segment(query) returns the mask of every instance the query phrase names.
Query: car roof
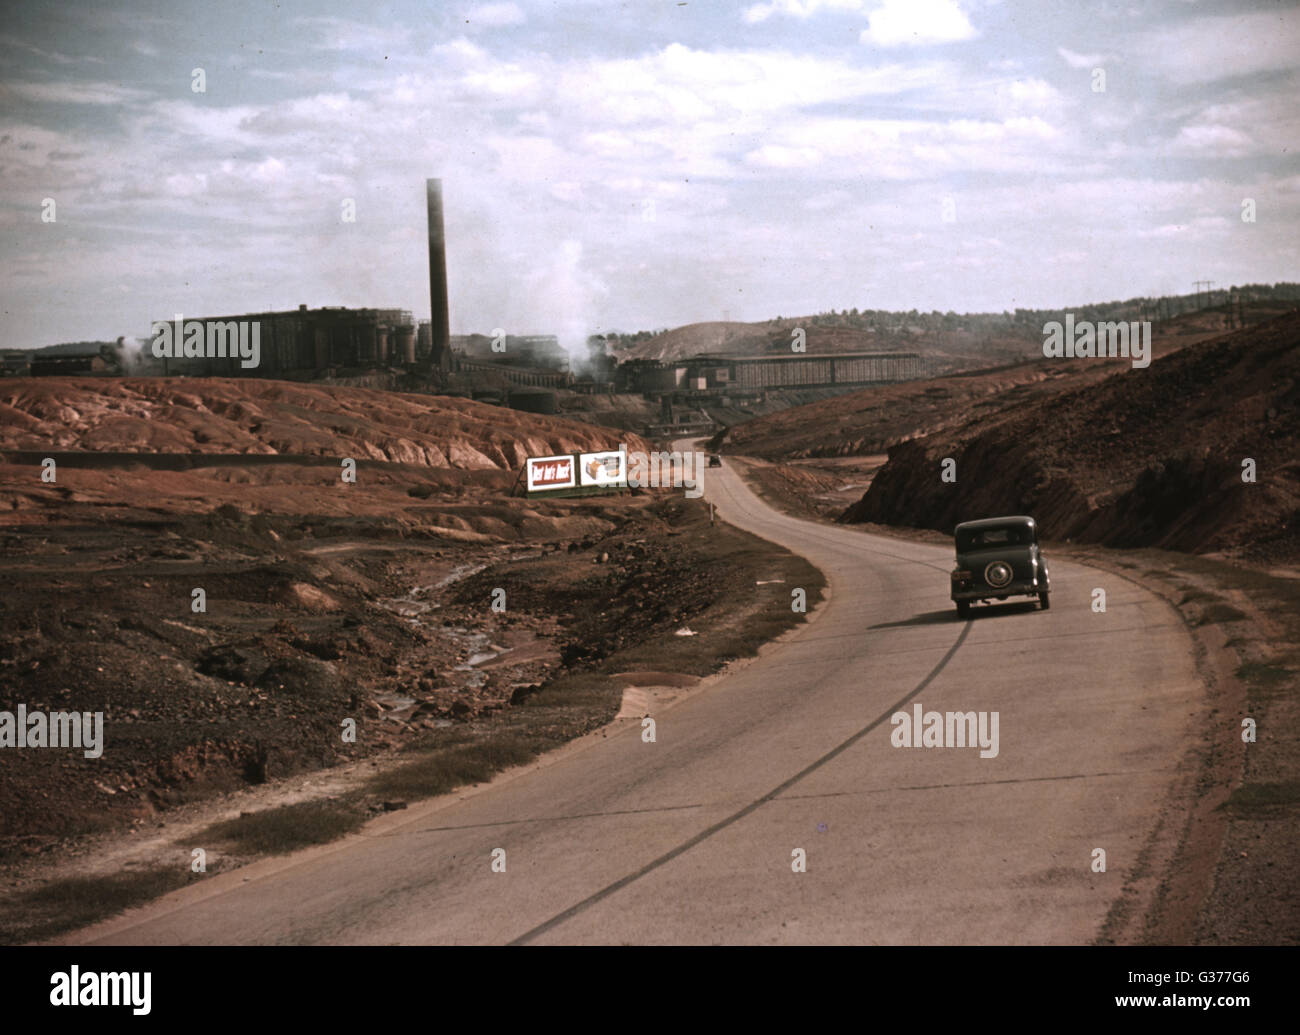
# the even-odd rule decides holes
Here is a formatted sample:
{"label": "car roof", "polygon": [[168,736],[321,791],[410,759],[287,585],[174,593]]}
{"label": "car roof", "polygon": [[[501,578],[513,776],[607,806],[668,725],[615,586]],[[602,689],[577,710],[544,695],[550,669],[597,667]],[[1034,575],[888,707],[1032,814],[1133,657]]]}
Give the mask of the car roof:
{"label": "car roof", "polygon": [[981,519],[959,523],[954,530],[954,535],[960,532],[973,531],[1011,526],[1029,526],[1036,527],[1036,523],[1031,516],[1023,515],[1014,515],[1001,517]]}

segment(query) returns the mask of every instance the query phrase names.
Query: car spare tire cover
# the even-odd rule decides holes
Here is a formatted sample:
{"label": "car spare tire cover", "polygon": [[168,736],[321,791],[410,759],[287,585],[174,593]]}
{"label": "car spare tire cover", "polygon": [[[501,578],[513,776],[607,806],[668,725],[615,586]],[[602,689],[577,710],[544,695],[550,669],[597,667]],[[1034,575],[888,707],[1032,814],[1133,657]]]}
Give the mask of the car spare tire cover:
{"label": "car spare tire cover", "polygon": [[992,587],[997,588],[1005,587],[1012,581],[1014,573],[1010,565],[1006,561],[998,560],[988,564],[984,570],[984,577],[987,584]]}

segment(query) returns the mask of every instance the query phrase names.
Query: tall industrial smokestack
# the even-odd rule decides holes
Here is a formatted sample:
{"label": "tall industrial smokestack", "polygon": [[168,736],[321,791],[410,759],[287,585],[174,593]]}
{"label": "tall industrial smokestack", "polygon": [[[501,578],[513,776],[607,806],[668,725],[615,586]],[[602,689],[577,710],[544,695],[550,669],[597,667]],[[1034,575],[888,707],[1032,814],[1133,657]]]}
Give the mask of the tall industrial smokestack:
{"label": "tall industrial smokestack", "polygon": [[430,291],[431,299],[431,346],[430,361],[445,371],[450,368],[450,345],[449,316],[442,192],[440,179],[426,179]]}

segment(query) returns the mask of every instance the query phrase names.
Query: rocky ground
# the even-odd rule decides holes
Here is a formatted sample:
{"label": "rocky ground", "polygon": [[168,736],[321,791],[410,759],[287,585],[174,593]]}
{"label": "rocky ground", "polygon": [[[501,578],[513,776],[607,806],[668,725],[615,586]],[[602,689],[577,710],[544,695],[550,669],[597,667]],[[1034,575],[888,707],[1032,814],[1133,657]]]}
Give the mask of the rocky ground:
{"label": "rocky ground", "polygon": [[317,457],[339,463],[343,458],[415,465],[433,469],[518,471],[525,457],[604,448],[619,441],[606,432],[567,421],[453,398],[257,379],[157,378],[17,378],[0,381],[0,451],[85,451],[115,453]]}
{"label": "rocky ground", "polygon": [[[736,549],[730,530],[710,527],[704,505],[666,491],[566,500],[528,500],[512,493],[520,457],[645,443],[634,435],[459,400],[261,381],[72,379],[17,380],[0,386],[0,576],[0,710],[104,712],[104,755],[88,760],[77,750],[0,750],[0,859],[21,865],[98,832],[152,825],[179,807],[217,795],[409,746],[447,730],[485,723],[560,680],[598,669],[612,657],[655,668],[636,653],[667,638],[681,656],[657,667],[702,674],[756,647],[740,629],[708,659],[676,630],[747,614],[760,639],[780,630],[753,622],[754,582],[768,576],[770,547]],[[564,718],[567,737],[607,720],[618,708],[618,689]],[[360,457],[355,483],[341,479],[339,457]],[[57,459],[53,478],[42,479],[46,455]],[[341,734],[348,719],[356,723],[355,740]]]}

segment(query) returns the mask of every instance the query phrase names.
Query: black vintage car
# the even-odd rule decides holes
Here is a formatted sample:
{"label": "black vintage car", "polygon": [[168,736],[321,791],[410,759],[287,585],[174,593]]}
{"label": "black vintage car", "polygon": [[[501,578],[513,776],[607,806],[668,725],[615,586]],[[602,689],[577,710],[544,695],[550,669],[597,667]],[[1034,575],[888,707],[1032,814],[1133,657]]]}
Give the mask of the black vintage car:
{"label": "black vintage car", "polygon": [[1039,549],[1037,527],[1033,518],[1028,516],[1007,516],[965,522],[957,525],[954,531],[956,566],[951,575],[951,597],[961,618],[969,617],[971,602],[978,601],[1004,600],[1013,596],[1037,596],[1041,609],[1049,609],[1050,582],[1046,562]]}

